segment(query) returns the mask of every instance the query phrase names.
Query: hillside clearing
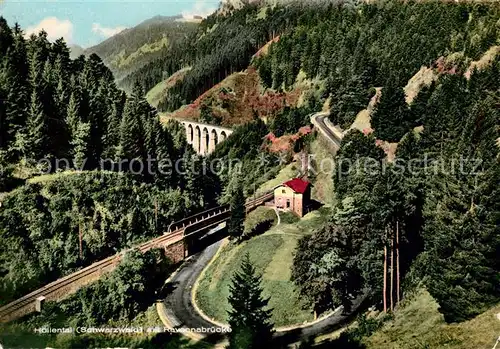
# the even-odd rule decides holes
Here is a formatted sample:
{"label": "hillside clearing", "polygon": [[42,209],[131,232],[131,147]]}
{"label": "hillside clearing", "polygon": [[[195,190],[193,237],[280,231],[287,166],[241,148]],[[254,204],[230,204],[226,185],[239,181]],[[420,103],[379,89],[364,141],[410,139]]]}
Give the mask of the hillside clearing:
{"label": "hillside clearing", "polygon": [[458,324],[447,324],[438,310],[438,304],[426,290],[420,290],[414,297],[406,301],[404,306],[398,309],[395,313],[394,319],[388,322],[365,341],[368,349],[409,349],[432,348],[466,349],[493,348],[495,342],[500,334],[500,320],[496,317],[500,310],[500,304],[471,320]]}
{"label": "hillside clearing", "polygon": [[166,79],[160,82],[156,85],[149,91],[147,92],[146,97],[147,100],[152,106],[157,107],[162,98],[165,96],[169,89],[175,85],[178,81],[182,80],[188,71],[191,70],[191,67],[186,67],[176,72]]}
{"label": "hillside clearing", "polygon": [[313,230],[325,221],[329,211],[325,208],[311,213],[298,222],[290,224],[281,224],[272,228],[264,234],[253,238],[238,245],[232,243],[224,246],[217,259],[208,268],[202,277],[196,295],[196,301],[205,314],[219,322],[227,323],[227,312],[230,308],[227,299],[229,295],[229,287],[233,275],[238,270],[244,255],[248,253],[258,273],[263,276],[263,282],[264,296],[271,297],[269,305],[273,310],[272,318],[276,327],[300,324],[313,320],[312,309],[304,308],[304,304],[297,287],[291,280],[291,267],[293,263],[294,252],[301,237],[311,234]]}
{"label": "hillside clearing", "polygon": [[262,119],[265,120],[276,115],[283,110],[286,106],[295,107],[299,100],[302,91],[300,87],[290,91],[284,92],[278,92],[271,90],[267,90],[263,93],[263,87],[260,80],[260,77],[255,67],[251,66],[243,72],[233,73],[198,97],[193,103],[184,106],[173,112],[168,114],[168,117],[196,121],[200,118],[202,105],[207,106],[214,115],[221,118],[221,125],[229,127],[246,123],[251,121],[257,116]]}

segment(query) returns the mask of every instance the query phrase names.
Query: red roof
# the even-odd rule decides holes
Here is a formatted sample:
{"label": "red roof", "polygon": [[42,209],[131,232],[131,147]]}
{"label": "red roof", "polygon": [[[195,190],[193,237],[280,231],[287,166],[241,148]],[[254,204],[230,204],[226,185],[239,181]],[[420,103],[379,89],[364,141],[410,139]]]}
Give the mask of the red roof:
{"label": "red roof", "polygon": [[308,187],[312,184],[299,178],[296,178],[284,183],[284,185],[290,188],[295,192],[297,193],[304,194],[308,188]]}

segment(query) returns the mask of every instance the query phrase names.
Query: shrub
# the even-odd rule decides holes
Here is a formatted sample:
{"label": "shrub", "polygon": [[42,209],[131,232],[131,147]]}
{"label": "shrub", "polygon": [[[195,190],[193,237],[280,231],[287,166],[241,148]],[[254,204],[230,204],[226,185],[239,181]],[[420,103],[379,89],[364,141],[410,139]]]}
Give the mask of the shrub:
{"label": "shrub", "polygon": [[275,223],[277,218],[275,213],[272,209],[265,207],[258,207],[254,212],[249,213],[245,221],[244,227],[244,231],[243,235],[247,239],[264,233],[270,229]]}

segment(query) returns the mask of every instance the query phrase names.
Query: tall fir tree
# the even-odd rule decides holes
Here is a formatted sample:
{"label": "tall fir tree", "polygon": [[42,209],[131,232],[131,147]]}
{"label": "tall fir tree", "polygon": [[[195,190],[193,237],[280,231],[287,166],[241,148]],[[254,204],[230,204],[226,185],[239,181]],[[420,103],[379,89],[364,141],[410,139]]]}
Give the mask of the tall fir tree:
{"label": "tall fir tree", "polygon": [[[69,144],[70,140],[66,122],[66,116],[65,109],[61,107],[63,105],[59,101],[57,90],[59,82],[58,74],[63,74],[57,72],[55,65],[49,59],[45,61],[42,77],[42,88],[43,92],[42,103],[47,119],[48,145],[47,143],[48,152],[58,158],[62,158],[68,156]],[[64,105],[68,104],[64,100]]]}
{"label": "tall fir tree", "polygon": [[32,94],[30,106],[29,108],[26,129],[26,140],[25,149],[22,150],[23,155],[28,157],[32,160],[36,161],[48,154],[48,150],[47,146],[49,142],[47,117],[46,115],[39,97],[35,90]]}
{"label": "tall fir tree", "polygon": [[246,212],[245,203],[245,199],[243,191],[243,184],[242,182],[239,167],[238,169],[233,170],[232,177],[229,184],[228,184],[230,196],[229,197],[229,203],[231,211],[230,217],[227,226],[228,232],[230,236],[234,239],[239,239],[242,237],[244,226],[243,228]]}
{"label": "tall fir tree", "polygon": [[[0,150],[6,150],[9,142],[9,124],[7,120],[6,113],[6,101],[7,93],[0,87]],[[0,86],[3,85],[3,82],[0,76]]]}
{"label": "tall fir tree", "polygon": [[126,94],[123,92],[117,94],[112,104],[112,111],[110,115],[109,121],[107,125],[106,146],[104,153],[104,157],[111,159],[113,159],[116,157],[120,140],[120,125],[122,118],[126,101]]}
{"label": "tall fir tree", "polygon": [[385,140],[391,142],[398,142],[403,136],[407,132],[413,127],[416,126],[414,121],[412,120],[414,116],[410,112],[407,104],[404,90],[397,80],[391,79],[388,81],[382,90],[382,95],[379,102],[375,108],[372,118],[372,126],[375,130],[375,134],[378,139]]}
{"label": "tall fir tree", "polygon": [[13,41],[13,38],[12,31],[7,22],[3,17],[0,17],[0,57],[3,57],[7,52],[11,45]]}
{"label": "tall fir tree", "polygon": [[71,95],[67,106],[66,115],[66,123],[69,133],[70,139],[73,139],[77,129],[78,124],[81,120],[80,109],[80,100],[75,90]]}
{"label": "tall fir tree", "polygon": [[73,147],[73,152],[74,156],[73,160],[73,164],[76,168],[80,170],[84,170],[88,168],[87,163],[89,149],[90,131],[90,124],[79,121],[75,130],[71,144]]}
{"label": "tall fir tree", "polygon": [[14,142],[17,134],[25,124],[28,105],[29,103],[28,64],[26,54],[26,43],[20,28],[16,23],[13,29],[13,42],[8,53],[5,57],[3,71],[4,80],[3,85],[5,89],[4,104],[5,119],[7,127],[2,130],[6,133],[7,151],[6,155],[10,160],[15,160],[18,155],[15,150]]}
{"label": "tall fir tree", "polygon": [[131,160],[132,159],[143,159],[145,152],[144,126],[143,126],[141,117],[138,113],[134,100],[129,100],[126,104],[123,117],[120,126],[120,142],[121,156]]}
{"label": "tall fir tree", "polygon": [[273,326],[271,319],[272,309],[269,309],[269,298],[265,299],[262,294],[263,292],[261,285],[262,277],[257,274],[255,268],[252,264],[248,252],[244,257],[242,262],[240,271],[233,276],[229,291],[230,295],[228,301],[232,308],[229,312],[229,324],[232,330],[229,337],[229,349],[254,349],[267,348],[271,347],[271,343],[273,331]]}
{"label": "tall fir tree", "polygon": [[107,81],[103,79],[99,79],[97,89],[94,93],[90,95],[89,106],[90,106],[89,117],[90,131],[89,154],[89,158],[91,166],[97,166],[101,158],[106,147],[106,142],[107,124],[112,112],[112,106],[108,94],[108,86]]}

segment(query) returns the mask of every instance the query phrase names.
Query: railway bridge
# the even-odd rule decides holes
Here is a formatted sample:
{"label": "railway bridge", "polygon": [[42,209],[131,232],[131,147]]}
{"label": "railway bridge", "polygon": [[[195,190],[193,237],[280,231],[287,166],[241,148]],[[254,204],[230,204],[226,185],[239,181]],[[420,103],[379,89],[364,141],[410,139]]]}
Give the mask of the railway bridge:
{"label": "railway bridge", "polygon": [[[171,224],[167,232],[163,235],[134,247],[143,253],[155,248],[160,248],[164,250],[166,255],[175,263],[179,263],[191,254],[199,250],[206,232],[227,221],[231,213],[229,205],[224,205],[204,211]],[[58,301],[75,292],[80,288],[97,280],[105,273],[113,271],[118,265],[126,250],[116,255],[104,259],[74,273],[53,282],[0,308],[0,322],[8,322],[40,310],[44,301]],[[246,208],[248,212],[273,199],[273,193],[271,192],[255,199],[247,201]]]}
{"label": "railway bridge", "polygon": [[186,131],[186,136],[188,143],[192,145],[196,152],[201,155],[207,155],[213,152],[218,144],[224,141],[233,133],[233,129],[207,124],[188,121],[181,121]]}

